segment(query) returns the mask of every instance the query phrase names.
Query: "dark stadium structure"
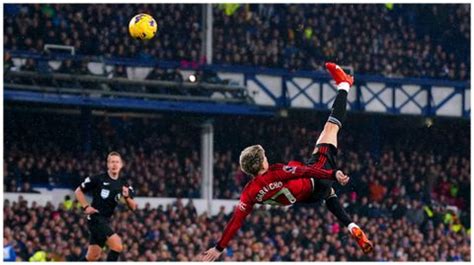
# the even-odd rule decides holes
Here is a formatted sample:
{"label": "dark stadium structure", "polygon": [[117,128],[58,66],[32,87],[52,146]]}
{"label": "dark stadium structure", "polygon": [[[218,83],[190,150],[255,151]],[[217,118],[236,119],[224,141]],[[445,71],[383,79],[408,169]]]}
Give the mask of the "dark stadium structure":
{"label": "dark stadium structure", "polygon": [[[247,145],[260,144],[269,151],[268,159],[274,162],[303,161],[309,157],[330,110],[335,88],[324,68],[324,62],[333,60],[355,75],[355,84],[348,97],[348,118],[339,136],[338,167],[352,177],[348,186],[334,185],[344,207],[369,234],[375,245],[375,253],[364,255],[338,222],[323,206],[313,205],[266,209],[257,206],[221,257],[221,261],[471,261],[470,200],[470,4],[464,4],[164,4],[4,4],[4,158],[3,167],[4,203],[4,261],[79,261],[85,255],[88,235],[85,216],[72,195],[83,179],[102,171],[107,152],[118,151],[125,161],[124,172],[132,183],[140,204],[136,213],[120,209],[110,225],[123,239],[124,248],[120,261],[191,261],[219,239],[244,186],[251,178],[239,170],[239,154]],[[158,24],[158,36],[147,42],[131,39],[127,31],[128,20],[140,11],[153,15]]]}

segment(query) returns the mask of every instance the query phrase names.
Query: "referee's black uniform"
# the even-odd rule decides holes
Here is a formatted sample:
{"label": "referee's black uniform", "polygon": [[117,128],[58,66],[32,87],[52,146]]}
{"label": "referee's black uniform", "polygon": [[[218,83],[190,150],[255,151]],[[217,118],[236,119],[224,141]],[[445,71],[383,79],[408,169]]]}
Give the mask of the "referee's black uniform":
{"label": "referee's black uniform", "polygon": [[108,238],[115,233],[109,226],[110,218],[113,214],[115,208],[122,197],[122,189],[124,186],[129,188],[129,197],[133,199],[133,189],[127,182],[125,178],[112,179],[107,172],[99,175],[88,177],[81,183],[80,188],[84,193],[91,193],[93,197],[91,205],[94,208],[98,210],[98,212],[87,216],[88,225],[90,232],[89,243],[92,245],[98,245],[103,248]]}

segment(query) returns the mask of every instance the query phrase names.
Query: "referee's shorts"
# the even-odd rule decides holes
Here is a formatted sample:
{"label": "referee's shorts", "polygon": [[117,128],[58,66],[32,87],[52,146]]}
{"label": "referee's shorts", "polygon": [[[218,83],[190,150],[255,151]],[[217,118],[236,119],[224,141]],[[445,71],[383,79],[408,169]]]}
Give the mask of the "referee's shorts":
{"label": "referee's shorts", "polygon": [[92,245],[99,245],[100,247],[104,247],[107,240],[110,236],[114,234],[114,231],[110,228],[108,219],[104,217],[102,217],[96,214],[91,215],[93,216],[87,216],[89,231],[90,232],[89,239],[89,244]]}

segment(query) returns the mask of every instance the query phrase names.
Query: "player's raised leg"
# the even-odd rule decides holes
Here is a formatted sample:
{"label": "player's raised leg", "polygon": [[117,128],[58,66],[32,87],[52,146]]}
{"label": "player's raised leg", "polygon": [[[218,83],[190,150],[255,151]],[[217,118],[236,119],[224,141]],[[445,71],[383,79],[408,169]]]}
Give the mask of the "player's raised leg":
{"label": "player's raised leg", "polygon": [[[353,77],[347,74],[337,65],[333,63],[326,63],[326,67],[336,83],[338,92],[332,107],[330,116],[325,124],[322,132],[317,141],[315,151],[314,149],[313,154],[318,154],[331,160],[332,167],[335,167],[335,158],[337,151],[337,136],[339,131],[342,127],[346,117],[347,97],[349,91],[354,81]],[[319,187],[325,190],[325,198],[326,205],[329,211],[334,214],[341,223],[348,228],[351,234],[356,240],[358,244],[362,249],[365,254],[373,250],[373,246],[361,228],[354,223],[348,214],[347,214],[339,201],[334,189],[330,186],[326,185]]]}
{"label": "player's raised leg", "polygon": [[[337,136],[340,129],[342,127],[346,117],[347,95],[354,81],[353,77],[347,74],[337,65],[333,63],[326,63],[326,67],[335,81],[337,86],[337,90],[338,90],[336,98],[332,106],[331,113],[327,121],[324,126],[323,130],[317,141],[317,145],[320,144],[330,144],[337,148]],[[317,146],[314,152],[315,154],[317,151]]]}

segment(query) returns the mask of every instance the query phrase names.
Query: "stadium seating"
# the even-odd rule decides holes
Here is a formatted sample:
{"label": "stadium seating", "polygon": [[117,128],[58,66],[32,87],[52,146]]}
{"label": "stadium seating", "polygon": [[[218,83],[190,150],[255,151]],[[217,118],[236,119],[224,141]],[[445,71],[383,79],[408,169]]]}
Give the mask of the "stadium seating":
{"label": "stadium seating", "polygon": [[[182,121],[175,122],[173,117],[153,119],[97,118],[93,123],[88,153],[83,139],[77,138],[78,124],[66,115],[52,119],[44,115],[27,115],[7,112],[6,116],[14,115],[16,119],[6,119],[5,128],[10,131],[21,131],[25,134],[7,134],[5,148],[5,191],[25,191],[24,183],[55,187],[75,188],[84,177],[104,171],[105,154],[113,149],[123,153],[125,160],[125,172],[135,186],[139,196],[175,197],[200,197],[201,172],[199,155],[200,151],[199,124],[193,117],[181,117]],[[468,194],[470,165],[469,160],[469,139],[466,124],[452,121],[432,128],[404,128],[382,119],[384,139],[364,138],[365,130],[371,130],[370,124],[365,129],[361,124],[368,124],[366,118],[359,116],[348,122],[340,137],[339,166],[354,177],[351,189],[364,196],[382,197],[396,191],[398,196],[418,196],[420,200],[440,199],[463,208],[469,200],[462,199]],[[323,122],[319,118],[325,114],[318,114],[306,120],[251,118],[224,118],[216,120],[214,188],[216,198],[239,198],[241,190],[249,178],[238,169],[238,154],[246,146],[260,142],[266,149],[271,162],[305,161],[309,156]],[[449,153],[446,148],[431,143],[443,141],[448,145],[455,145],[456,153]],[[36,124],[40,131],[29,131],[24,127],[32,123]],[[450,132],[451,137],[443,137],[451,126],[455,126],[460,129]],[[372,187],[377,195],[366,193]],[[239,128],[250,128],[237,131],[233,129],[237,124]],[[189,130],[187,126],[194,126],[197,130]],[[424,141],[417,141],[416,137],[424,137]],[[60,136],[64,141],[56,141]],[[380,145],[374,153],[375,145]]]}
{"label": "stadium seating", "polygon": [[[224,259],[229,260],[429,260],[469,260],[470,202],[470,175],[468,126],[462,121],[439,121],[436,125],[403,127],[402,124],[413,124],[413,120],[394,122],[395,117],[381,118],[379,132],[369,126],[371,117],[351,115],[341,134],[338,161],[340,168],[349,173],[353,179],[348,187],[336,189],[347,210],[358,218],[360,224],[369,227],[369,231],[381,245],[374,256],[366,257],[351,243],[347,244],[346,234],[333,217],[319,206],[296,208],[287,215],[278,210],[272,212],[256,211],[248,221],[254,224],[246,227],[233,242]],[[136,188],[139,196],[156,196],[199,197],[201,177],[199,159],[199,130],[189,130],[189,126],[198,126],[197,118],[191,116],[147,118],[95,118],[92,124],[92,141],[89,154],[82,150],[84,144],[69,135],[79,130],[71,124],[75,120],[67,115],[45,119],[50,116],[6,112],[5,128],[9,131],[25,131],[22,135],[5,134],[4,191],[32,192],[31,185],[24,183],[45,181],[52,187],[62,184],[74,188],[83,176],[103,171],[105,154],[113,149],[123,153],[127,165],[125,171]],[[249,178],[238,170],[237,158],[241,148],[258,142],[266,148],[270,161],[304,160],[311,152],[325,114],[318,114],[311,118],[282,119],[278,118],[218,118],[215,123],[215,197],[237,199],[243,186]],[[175,221],[166,219],[169,214],[162,214],[158,222],[154,222],[157,209],[140,210],[140,222],[123,212],[113,224],[120,233],[140,230],[126,240],[127,249],[121,258],[125,260],[189,260],[219,236],[229,216],[195,217],[187,214],[178,214]],[[6,229],[18,230],[31,218],[32,226],[45,228],[21,239],[20,234],[13,233],[17,252],[24,260],[34,254],[35,248],[44,245],[52,246],[46,251],[61,250],[54,255],[74,259],[75,246],[84,250],[86,231],[64,234],[64,239],[43,237],[31,242],[37,233],[46,233],[59,223],[66,228],[72,223],[80,223],[81,213],[49,208],[48,212],[12,203],[4,209]],[[44,216],[53,216],[52,224],[29,216],[37,211]],[[27,133],[24,127],[32,123],[43,129]],[[268,227],[276,227],[274,236],[259,233]],[[219,223],[214,227],[205,227],[210,224],[207,218]],[[243,130],[235,131],[229,124],[238,125]],[[158,241],[148,242],[143,239],[159,237]],[[168,231],[173,231],[174,237],[164,238]],[[190,220],[199,220],[199,224],[189,226]],[[381,228],[385,230],[384,237],[376,234]],[[452,242],[458,242],[458,249],[449,247]],[[369,139],[364,136],[367,132],[375,135]],[[284,241],[292,244],[280,245]]]}
{"label": "stadium seating", "polygon": [[[321,5],[253,4],[242,5],[232,13],[226,13],[218,7],[214,7],[214,64],[225,64],[284,68],[288,70],[322,70],[323,61],[335,60],[345,65],[351,65],[358,74],[383,75],[389,77],[416,77],[461,80],[469,80],[470,35],[469,5]],[[4,46],[7,50],[42,51],[45,43],[74,46],[78,54],[87,55],[143,58],[154,58],[181,62],[182,66],[197,67],[204,61],[199,55],[202,43],[201,5],[192,4],[166,5],[75,5],[24,5],[12,4],[5,7],[5,27]],[[158,19],[158,36],[155,40],[145,43],[133,40],[128,35],[125,26],[137,10],[152,14]],[[16,38],[19,33],[26,38]]]}
{"label": "stadium seating", "polygon": [[[139,120],[136,127],[132,121],[118,119],[101,119],[96,121],[90,133],[92,135],[90,152],[86,152],[84,143],[89,141],[80,138],[80,129],[76,119],[58,116],[56,120],[44,115],[36,116],[18,114],[7,122],[8,131],[22,130],[24,135],[10,134],[6,138],[5,150],[7,150],[5,172],[5,191],[11,191],[30,192],[24,188],[25,183],[34,184],[51,188],[60,187],[75,189],[85,177],[105,171],[105,160],[107,153],[113,150],[119,151],[124,157],[127,176],[137,188],[137,195],[142,196],[175,197],[200,197],[200,186],[201,178],[199,156],[199,131],[190,131],[187,123],[177,124],[172,123],[172,119],[168,119],[168,123],[154,120]],[[24,128],[30,121],[41,130],[29,131]],[[43,142],[35,141],[42,136]]]}
{"label": "stadium seating", "polygon": [[[375,244],[375,254],[365,257],[352,239],[348,237],[346,228],[340,226],[335,218],[322,207],[316,205],[301,207],[294,207],[287,210],[276,208],[269,211],[256,209],[226,250],[223,259],[229,261],[396,261],[470,261],[470,238],[468,230],[455,228],[458,221],[445,217],[452,215],[442,207],[432,211],[432,217],[428,217],[416,200],[407,200],[407,206],[412,208],[403,215],[395,219],[385,216],[368,217],[364,214],[356,214],[357,222],[367,229]],[[121,260],[138,261],[191,261],[195,256],[217,241],[229,217],[222,213],[215,216],[197,215],[192,203],[185,205],[178,200],[174,204],[158,208],[145,207],[134,214],[128,211],[120,211],[112,221],[112,228],[122,236],[124,244],[124,251],[121,255]],[[88,232],[81,209],[62,205],[55,209],[51,204],[44,207],[34,204],[27,206],[24,200],[19,201],[5,201],[4,208],[5,241],[13,245],[19,260],[28,260],[39,251],[45,251],[48,259],[60,261],[76,261],[85,254]],[[377,205],[367,202],[361,206],[377,212]]]}

